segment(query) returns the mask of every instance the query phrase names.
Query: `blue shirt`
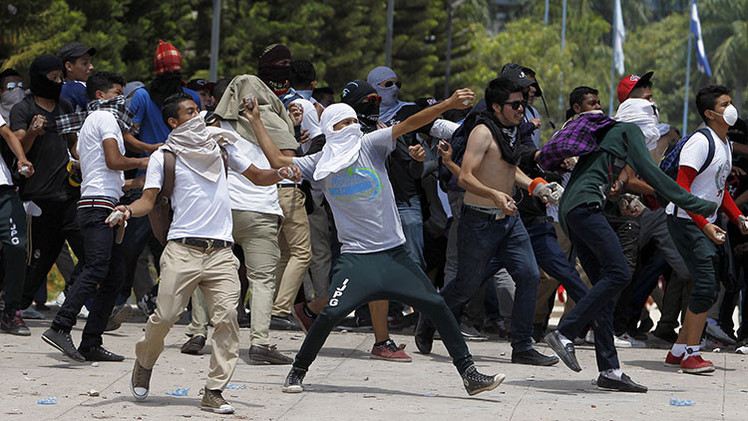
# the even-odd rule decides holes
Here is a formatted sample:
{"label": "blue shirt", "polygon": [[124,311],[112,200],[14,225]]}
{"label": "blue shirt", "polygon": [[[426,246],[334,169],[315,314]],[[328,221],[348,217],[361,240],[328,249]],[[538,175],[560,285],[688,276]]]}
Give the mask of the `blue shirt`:
{"label": "blue shirt", "polygon": [[[161,109],[151,98],[149,92],[144,88],[139,88],[134,92],[130,105],[129,110],[134,116],[132,122],[140,125],[140,130],[138,136],[139,140],[145,143],[154,144],[165,142],[171,130],[163,121]],[[186,88],[182,88],[184,92],[191,96],[200,109],[201,105],[199,96],[197,92]]]}
{"label": "blue shirt", "polygon": [[73,106],[76,112],[85,111],[89,102],[89,100],[86,95],[86,87],[85,83],[78,81],[73,81],[69,82],[64,82],[61,93],[61,98],[67,99]]}

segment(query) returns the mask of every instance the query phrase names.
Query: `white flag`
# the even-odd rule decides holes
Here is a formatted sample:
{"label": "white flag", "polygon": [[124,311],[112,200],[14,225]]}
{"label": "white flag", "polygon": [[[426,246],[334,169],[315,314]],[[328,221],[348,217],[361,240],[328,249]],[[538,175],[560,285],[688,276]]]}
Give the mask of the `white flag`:
{"label": "white flag", "polygon": [[613,64],[619,75],[623,75],[625,71],[624,66],[625,57],[624,56],[623,45],[625,38],[625,29],[623,21],[620,0],[616,0],[615,4],[613,24]]}

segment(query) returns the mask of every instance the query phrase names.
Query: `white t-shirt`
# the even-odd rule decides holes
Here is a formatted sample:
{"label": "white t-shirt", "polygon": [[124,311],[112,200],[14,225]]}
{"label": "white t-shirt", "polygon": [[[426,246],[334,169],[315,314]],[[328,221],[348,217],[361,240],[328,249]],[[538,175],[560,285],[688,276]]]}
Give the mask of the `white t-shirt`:
{"label": "white t-shirt", "polygon": [[[167,238],[169,240],[190,237],[204,238],[218,240],[233,241],[232,228],[231,201],[229,197],[228,184],[225,174],[221,172],[218,180],[214,183],[191,170],[176,158],[174,188],[171,198],[171,203],[174,214]],[[163,184],[164,172],[164,163],[163,149],[161,148],[151,155],[147,170],[144,190],[156,188],[160,190]],[[229,156],[229,167],[235,171],[244,172],[252,164],[251,160],[242,154],[233,146],[229,145],[225,148]]]}
{"label": "white t-shirt", "polygon": [[[725,191],[725,185],[732,168],[732,149],[730,144],[722,141],[712,129],[707,127],[712,135],[715,147],[714,156],[711,163],[702,173],[697,175],[691,185],[691,193],[702,199],[721,204]],[[688,166],[698,171],[702,167],[708,156],[709,140],[702,133],[695,133],[686,143],[681,150],[679,166]],[[677,218],[691,219],[684,210],[678,209]],[[673,215],[676,206],[671,202],[666,209],[667,214]],[[706,218],[710,223],[714,223],[716,219],[716,214]]]}
{"label": "white t-shirt", "polygon": [[124,184],[124,172],[120,170],[112,170],[107,167],[103,144],[103,140],[111,138],[116,140],[120,153],[125,155],[125,147],[120,127],[114,115],[108,111],[98,110],[88,115],[78,134],[78,142],[76,148],[79,155],[82,175],[81,192],[81,197],[92,197],[103,196],[118,199],[123,195],[122,188]]}
{"label": "white t-shirt", "polygon": [[[265,186],[257,186],[240,173],[230,168],[228,174],[229,190],[231,201],[231,206],[232,210],[250,211],[281,216],[283,215],[278,199],[278,189],[277,185]],[[256,168],[260,169],[271,169],[269,162],[258,145],[246,140],[241,140],[234,145],[240,153],[248,157]],[[235,131],[229,122],[221,121],[221,128],[226,130]]]}
{"label": "white t-shirt", "polygon": [[[11,174],[6,164],[3,159],[0,159],[0,185],[13,185],[12,178]],[[0,116],[0,127],[6,125],[6,122],[2,116]]]}

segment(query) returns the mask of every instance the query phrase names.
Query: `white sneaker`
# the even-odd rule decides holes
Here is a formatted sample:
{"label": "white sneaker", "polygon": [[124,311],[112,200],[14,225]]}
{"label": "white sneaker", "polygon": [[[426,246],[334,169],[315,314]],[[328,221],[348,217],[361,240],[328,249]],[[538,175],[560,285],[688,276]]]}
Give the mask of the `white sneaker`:
{"label": "white sneaker", "polygon": [[64,291],[61,291],[58,295],[54,301],[55,304],[61,307],[63,304],[66,298]]}
{"label": "white sneaker", "polygon": [[739,354],[748,355],[748,345],[743,345],[745,346],[738,347],[735,352]]}
{"label": "white sneaker", "polygon": [[614,343],[616,348],[645,348],[647,344],[632,337],[627,333],[622,334],[622,335],[614,337]]}
{"label": "white sneaker", "polygon": [[590,328],[585,336],[585,342],[590,344],[594,344],[595,342],[594,335],[594,331],[591,329]]}
{"label": "white sneaker", "polygon": [[80,311],[78,315],[78,317],[83,319],[87,319],[89,315],[89,310],[84,306],[83,306]]}

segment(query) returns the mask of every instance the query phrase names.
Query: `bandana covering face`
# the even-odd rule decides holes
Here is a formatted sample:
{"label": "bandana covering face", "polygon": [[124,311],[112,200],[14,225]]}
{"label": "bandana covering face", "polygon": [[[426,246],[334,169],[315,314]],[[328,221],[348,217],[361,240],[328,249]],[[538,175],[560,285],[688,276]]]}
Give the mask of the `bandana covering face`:
{"label": "bandana covering face", "polygon": [[6,122],[10,121],[9,116],[11,108],[16,104],[23,100],[25,96],[24,88],[16,87],[3,92],[0,96],[0,115],[4,118]]}
{"label": "bandana covering face", "polygon": [[658,125],[658,116],[655,104],[645,99],[639,98],[628,98],[619,107],[614,118],[617,121],[633,123],[637,125],[644,134],[646,145],[649,150],[655,149],[660,136]]}
{"label": "bandana covering face", "polygon": [[325,136],[326,142],[322,150],[322,156],[318,162],[313,177],[316,182],[329,175],[349,167],[358,159],[363,135],[359,124],[353,124],[336,131],[332,128],[335,124],[349,118],[356,118],[356,113],[349,105],[340,103],[331,105],[322,113],[321,120],[322,131]]}
{"label": "bandana covering face", "polygon": [[181,162],[193,171],[212,182],[216,182],[224,168],[219,142],[234,143],[238,140],[237,136],[229,131],[214,127],[207,128],[202,117],[196,116],[173,130],[168,137],[163,148],[172,151]]}
{"label": "bandana covering face", "polygon": [[110,112],[114,115],[121,128],[125,131],[130,131],[132,127],[132,119],[133,115],[127,110],[125,96],[118,96],[107,100],[94,100],[89,103],[86,111],[83,111],[69,114],[61,115],[56,118],[57,130],[61,134],[77,133],[81,128],[85,120],[89,113],[99,110]]}
{"label": "bandana covering face", "polygon": [[379,112],[379,120],[386,124],[389,123],[403,106],[413,104],[407,102],[401,101],[397,98],[399,93],[399,87],[395,84],[389,87],[380,87],[379,83],[392,78],[398,78],[393,70],[384,66],[379,66],[372,70],[367,77],[367,82],[375,88],[378,94],[382,99]]}
{"label": "bandana covering face", "polygon": [[275,63],[282,60],[291,60],[291,52],[286,46],[279,44],[275,44],[266,48],[260,58],[258,73],[258,77],[270,87],[275,94],[279,96],[287,92],[286,81],[289,80],[291,69],[290,64],[280,65]]}
{"label": "bandana covering face", "polygon": [[65,70],[62,61],[56,56],[47,54],[43,54],[35,58],[31,64],[29,71],[31,84],[30,89],[34,95],[47,99],[58,100],[62,89],[63,83],[54,82],[47,78],[47,74],[52,71],[57,70]]}
{"label": "bandana covering face", "polygon": [[347,84],[341,96],[341,101],[346,104],[350,105],[355,110],[358,119],[362,127],[365,132],[370,132],[376,130],[376,125],[379,120],[379,107],[377,104],[368,102],[366,103],[360,102],[368,96],[368,95],[378,93],[368,82],[361,80],[356,80]]}

